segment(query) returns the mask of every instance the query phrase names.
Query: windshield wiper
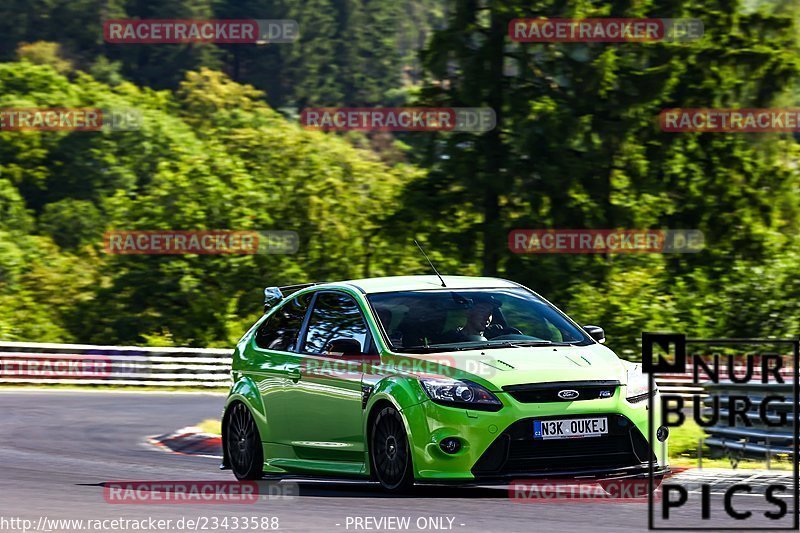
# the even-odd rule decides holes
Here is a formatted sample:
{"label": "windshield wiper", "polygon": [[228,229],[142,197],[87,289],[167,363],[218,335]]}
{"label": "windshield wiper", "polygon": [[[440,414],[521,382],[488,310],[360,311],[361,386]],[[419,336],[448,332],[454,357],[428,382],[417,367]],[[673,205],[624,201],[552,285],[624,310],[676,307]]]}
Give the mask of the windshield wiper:
{"label": "windshield wiper", "polygon": [[457,351],[478,350],[498,348],[517,348],[541,346],[572,346],[572,343],[564,342],[556,342],[547,340],[525,341],[526,340],[518,341],[507,340],[493,341],[491,339],[486,341],[474,341],[474,344],[465,345],[461,343],[457,344],[433,344],[399,348],[398,351],[412,353],[431,353],[443,351]]}
{"label": "windshield wiper", "polygon": [[475,344],[465,345],[461,343],[447,344],[434,344],[397,348],[398,351],[412,353],[427,353],[447,351],[457,351],[480,350],[491,348],[516,347],[522,347],[510,341],[500,341],[493,343],[490,341],[474,341]]}
{"label": "windshield wiper", "polygon": [[564,342],[558,342],[542,340],[540,341],[520,341],[516,343],[519,347],[530,346],[572,346],[574,343]]}
{"label": "windshield wiper", "polygon": [[401,353],[432,353],[446,351],[462,351],[472,349],[472,347],[457,346],[453,346],[445,344],[431,344],[427,345],[421,345],[408,347],[396,348],[397,351]]}
{"label": "windshield wiper", "polygon": [[541,339],[543,340],[529,341],[522,340],[520,341],[498,341],[492,344],[485,346],[486,348],[499,347],[515,347],[520,348],[525,347],[548,346],[573,346],[575,343],[563,342],[557,342]]}
{"label": "windshield wiper", "polygon": [[[524,346],[524,344],[514,341],[507,340],[501,341],[494,341],[489,340],[487,345],[481,346],[480,350],[481,349],[500,348],[509,347],[520,348]],[[542,341],[542,345],[551,343],[548,341]]]}

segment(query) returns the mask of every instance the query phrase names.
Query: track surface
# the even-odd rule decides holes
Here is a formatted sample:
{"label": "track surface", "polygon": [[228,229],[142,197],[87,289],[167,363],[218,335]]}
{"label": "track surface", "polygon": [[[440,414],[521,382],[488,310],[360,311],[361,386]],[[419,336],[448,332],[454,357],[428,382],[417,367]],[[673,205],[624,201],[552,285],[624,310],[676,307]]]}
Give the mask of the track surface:
{"label": "track surface", "polygon": [[[147,393],[104,393],[61,391],[0,391],[1,435],[0,448],[0,530],[16,530],[1,519],[24,518],[38,524],[41,517],[52,519],[171,519],[207,517],[277,517],[280,531],[383,531],[373,520],[389,517],[410,517],[409,531],[426,531],[581,532],[643,531],[647,529],[647,504],[607,502],[516,503],[509,499],[507,489],[426,487],[409,497],[388,497],[368,483],[299,483],[299,496],[283,499],[271,499],[248,505],[170,504],[123,505],[106,503],[102,483],[117,480],[232,480],[231,473],[218,471],[218,460],[165,453],[144,442],[148,436],[166,433],[219,415],[225,397],[211,394]],[[734,524],[726,520],[717,488],[713,491],[711,520],[701,521],[697,493],[690,494],[694,502],[681,512],[684,526],[746,526],[765,525],[763,521]],[[759,518],[763,511],[774,509],[759,496],[737,498],[737,506],[751,509]],[[438,528],[417,520],[432,517],[442,518],[443,525]],[[370,518],[357,527],[356,517]],[[227,531],[244,531],[229,526]]]}

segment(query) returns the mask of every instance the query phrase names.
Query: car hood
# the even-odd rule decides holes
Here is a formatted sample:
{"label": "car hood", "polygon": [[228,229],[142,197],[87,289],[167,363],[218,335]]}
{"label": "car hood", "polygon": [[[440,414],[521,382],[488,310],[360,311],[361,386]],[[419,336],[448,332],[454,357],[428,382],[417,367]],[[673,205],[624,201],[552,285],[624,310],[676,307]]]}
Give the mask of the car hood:
{"label": "car hood", "polygon": [[441,374],[460,379],[470,379],[499,390],[508,385],[569,381],[602,380],[615,380],[621,383],[626,383],[626,371],[623,363],[611,350],[600,344],[585,346],[554,346],[506,348],[449,352],[414,356],[415,359],[421,360],[428,371],[418,374]]}

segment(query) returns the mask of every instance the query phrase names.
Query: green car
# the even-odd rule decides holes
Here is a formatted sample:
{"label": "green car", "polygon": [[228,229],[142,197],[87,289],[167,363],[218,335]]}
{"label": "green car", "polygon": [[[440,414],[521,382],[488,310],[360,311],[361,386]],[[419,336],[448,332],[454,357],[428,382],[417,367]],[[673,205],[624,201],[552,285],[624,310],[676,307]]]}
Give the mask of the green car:
{"label": "green car", "polygon": [[651,391],[640,366],[620,359],[604,345],[604,330],[595,326],[580,326],[532,290],[507,280],[482,277],[405,276],[265,289],[267,313],[240,339],[232,359],[232,385],[222,417],[223,468],[230,468],[238,479],[251,480],[266,476],[350,477],[376,480],[387,490],[405,490],[415,483],[489,484],[541,477],[645,478],[651,467],[659,478],[668,472],[667,427],[658,428],[650,442],[648,420]]}

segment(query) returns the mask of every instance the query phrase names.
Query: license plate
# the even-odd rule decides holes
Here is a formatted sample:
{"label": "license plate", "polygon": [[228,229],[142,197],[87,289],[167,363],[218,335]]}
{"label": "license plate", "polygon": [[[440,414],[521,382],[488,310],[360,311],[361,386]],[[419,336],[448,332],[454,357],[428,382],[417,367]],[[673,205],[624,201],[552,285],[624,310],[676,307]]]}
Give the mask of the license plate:
{"label": "license plate", "polygon": [[594,437],[598,437],[608,433],[608,420],[605,416],[601,418],[590,418],[534,421],[534,439],[541,440],[564,439]]}

